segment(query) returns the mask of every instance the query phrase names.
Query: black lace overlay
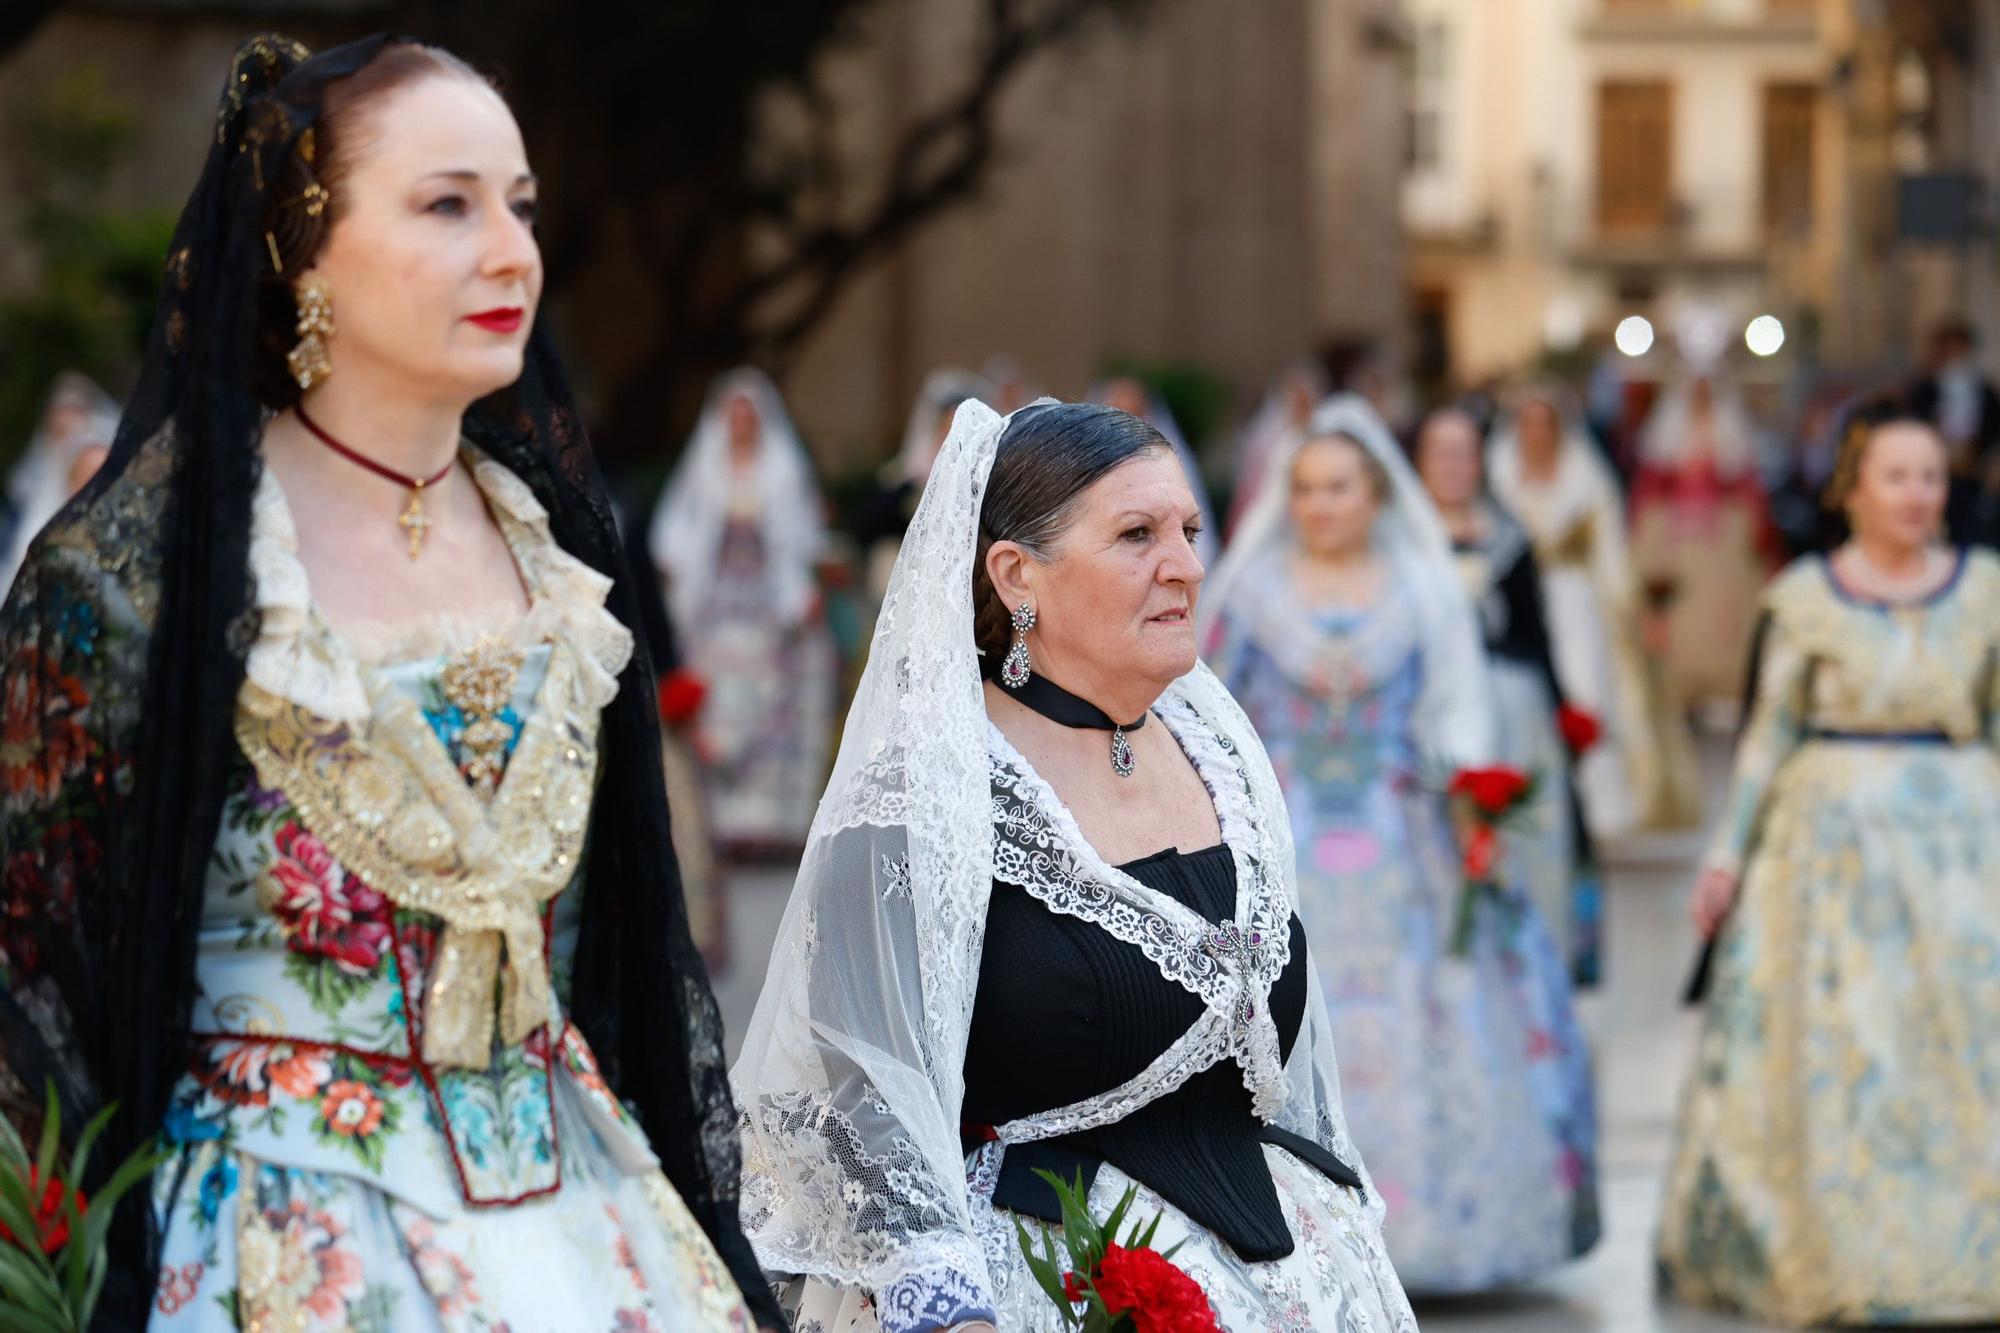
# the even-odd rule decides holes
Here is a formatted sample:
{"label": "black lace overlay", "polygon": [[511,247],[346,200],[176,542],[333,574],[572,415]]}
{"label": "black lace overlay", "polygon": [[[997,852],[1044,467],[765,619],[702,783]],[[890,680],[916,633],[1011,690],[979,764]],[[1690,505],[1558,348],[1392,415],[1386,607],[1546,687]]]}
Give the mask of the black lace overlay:
{"label": "black lace overlay", "polygon": [[[247,557],[263,415],[251,384],[258,298],[272,270],[264,220],[270,191],[314,124],[327,83],[361,69],[395,38],[379,36],[317,54],[268,35],[244,44],[229,72],[206,165],[176,229],[143,368],[106,466],[36,540],[0,617],[5,736],[0,745],[0,1095],[15,1103],[54,1079],[72,1126],[113,1100],[121,1107],[94,1159],[102,1169],[154,1134],[185,1059],[202,891],[235,748],[231,726],[256,623]],[[669,1178],[727,1262],[760,1323],[784,1324],[737,1221],[739,1156],[718,1011],[690,936],[666,813],[651,667],[642,646],[606,712],[575,959],[572,1010],[614,1090],[636,1109]],[[616,580],[608,605],[629,628],[641,619],[610,507],[547,331],[536,328],[521,381],[467,413],[465,435],[533,488],[562,547]],[[137,1328],[145,1323],[158,1243],[140,1190],[119,1208],[100,1326]]]}

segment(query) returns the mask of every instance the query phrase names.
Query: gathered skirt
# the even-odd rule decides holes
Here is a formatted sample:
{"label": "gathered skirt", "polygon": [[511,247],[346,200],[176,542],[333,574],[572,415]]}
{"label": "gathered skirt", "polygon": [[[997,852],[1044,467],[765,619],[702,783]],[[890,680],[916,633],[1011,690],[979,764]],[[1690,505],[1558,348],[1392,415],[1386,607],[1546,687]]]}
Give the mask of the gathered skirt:
{"label": "gathered skirt", "polygon": [[1596,1122],[1590,1058],[1573,1009],[1569,972],[1532,901],[1518,889],[1478,896],[1463,956],[1455,951],[1462,880],[1443,802],[1434,792],[1384,789],[1365,805],[1366,818],[1335,827],[1322,811],[1316,839],[1300,843],[1300,907],[1326,991],[1349,1126],[1388,1209],[1385,1232],[1397,1272],[1412,1293],[1453,1294],[1494,1288],[1529,1279],[1588,1250],[1600,1235],[1595,1159]]}
{"label": "gathered skirt", "polygon": [[734,1282],[679,1196],[658,1169],[634,1175],[619,1166],[575,1105],[576,1089],[556,1082],[565,1179],[559,1192],[517,1204],[432,1216],[359,1176],[267,1163],[214,1139],[192,1142],[154,1175],[154,1206],[165,1240],[149,1329],[175,1332],[257,1327],[273,1333],[404,1333],[486,1333],[571,1330],[581,1333],[748,1333],[753,1325]]}
{"label": "gathered skirt", "polygon": [[2000,1323],[2000,824],[2000,762],[1989,748],[1810,742],[1779,771],[1733,914],[1718,941],[1710,993],[1668,1176],[1658,1255],[1667,1286],[1680,1297],[1786,1325]]}

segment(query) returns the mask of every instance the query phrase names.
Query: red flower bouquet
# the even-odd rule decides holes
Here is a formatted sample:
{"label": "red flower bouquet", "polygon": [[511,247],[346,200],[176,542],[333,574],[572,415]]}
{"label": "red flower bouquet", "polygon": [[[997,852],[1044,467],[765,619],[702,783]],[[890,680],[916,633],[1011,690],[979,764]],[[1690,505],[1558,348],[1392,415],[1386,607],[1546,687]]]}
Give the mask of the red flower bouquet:
{"label": "red flower bouquet", "polygon": [[1163,1254],[1151,1246],[1160,1218],[1142,1228],[1135,1221],[1122,1245],[1116,1236],[1136,1199],[1136,1187],[1128,1189],[1102,1224],[1089,1215],[1080,1176],[1070,1185],[1048,1171],[1037,1171],[1056,1191],[1062,1207],[1061,1255],[1050,1229],[1043,1227],[1039,1254],[1025,1227],[1016,1221],[1019,1244],[1035,1279],[1058,1308],[1064,1327],[1088,1333],[1223,1333],[1205,1294],[1190,1276],[1171,1262],[1172,1249]]}
{"label": "red flower bouquet", "polygon": [[679,726],[692,720],[702,707],[707,691],[706,683],[699,675],[684,667],[672,671],[660,678],[658,689],[658,707],[661,720],[669,726]]}
{"label": "red flower bouquet", "polygon": [[1463,887],[1459,901],[1452,946],[1453,953],[1461,958],[1469,952],[1478,895],[1496,891],[1502,847],[1500,829],[1533,800],[1537,790],[1537,780],[1519,770],[1504,766],[1459,769],[1447,787],[1447,796],[1454,804],[1466,829],[1462,854]]}
{"label": "red flower bouquet", "polygon": [[1572,755],[1581,755],[1596,745],[1602,736],[1601,724],[1593,714],[1569,704],[1564,704],[1558,711],[1557,717],[1558,727],[1565,745]]}
{"label": "red flower bouquet", "polygon": [[57,1170],[61,1131],[59,1102],[50,1081],[38,1150],[32,1157],[12,1123],[0,1115],[0,1328],[38,1333],[79,1333],[89,1327],[106,1273],[105,1239],[118,1199],[146,1178],[169,1154],[147,1145],[119,1166],[91,1201],[73,1183],[84,1179],[91,1150],[116,1109],[109,1105],[84,1127],[63,1173]]}

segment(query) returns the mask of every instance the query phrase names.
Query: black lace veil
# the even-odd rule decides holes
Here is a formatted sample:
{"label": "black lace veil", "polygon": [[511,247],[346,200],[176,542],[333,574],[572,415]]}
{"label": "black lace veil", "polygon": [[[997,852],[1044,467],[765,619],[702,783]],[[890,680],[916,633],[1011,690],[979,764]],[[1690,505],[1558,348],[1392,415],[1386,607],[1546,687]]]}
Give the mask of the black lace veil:
{"label": "black lace veil", "polygon": [[[0,1096],[38,1097],[45,1077],[54,1079],[71,1126],[112,1100],[121,1107],[95,1160],[112,1163],[155,1133],[185,1059],[203,888],[235,749],[231,723],[257,625],[247,555],[264,411],[256,395],[258,305],[268,291],[277,246],[267,234],[272,191],[296,175],[328,83],[359,71],[397,37],[376,36],[313,55],[291,40],[261,35],[240,47],[228,76],[205,166],[177,227],[140,377],[105,467],[36,540],[0,619]],[[731,1268],[760,1323],[784,1325],[737,1221],[739,1156],[718,1011],[689,931],[668,825],[650,668],[642,645],[603,720],[601,774],[592,816],[570,1007],[614,1090],[636,1109],[668,1176]],[[520,381],[467,413],[465,434],[533,488],[562,547],[616,580],[609,607],[635,629],[641,613],[606,496],[546,328],[536,328]],[[139,1327],[147,1315],[158,1238],[136,1193],[120,1208],[100,1324]]]}

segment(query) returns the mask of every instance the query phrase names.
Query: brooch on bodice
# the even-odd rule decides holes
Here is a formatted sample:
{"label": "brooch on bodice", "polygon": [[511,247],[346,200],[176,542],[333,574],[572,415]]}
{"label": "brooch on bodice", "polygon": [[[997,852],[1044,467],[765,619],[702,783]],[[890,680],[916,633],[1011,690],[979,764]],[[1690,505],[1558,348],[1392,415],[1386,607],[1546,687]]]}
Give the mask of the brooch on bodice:
{"label": "brooch on bodice", "polygon": [[1256,960],[1263,947],[1263,932],[1254,929],[1246,932],[1234,922],[1212,927],[1201,942],[1203,951],[1220,963],[1233,967],[1241,980],[1244,989],[1237,1006],[1236,1022],[1246,1024],[1256,1018],[1257,1008],[1249,988]]}
{"label": "brooch on bodice", "polygon": [[513,726],[499,715],[509,706],[524,658],[522,652],[489,635],[482,635],[473,645],[448,663],[442,674],[442,689],[448,701],[461,711],[466,721],[460,739],[469,756],[463,767],[468,780],[479,797],[492,798],[506,766],[508,746],[514,735]]}

